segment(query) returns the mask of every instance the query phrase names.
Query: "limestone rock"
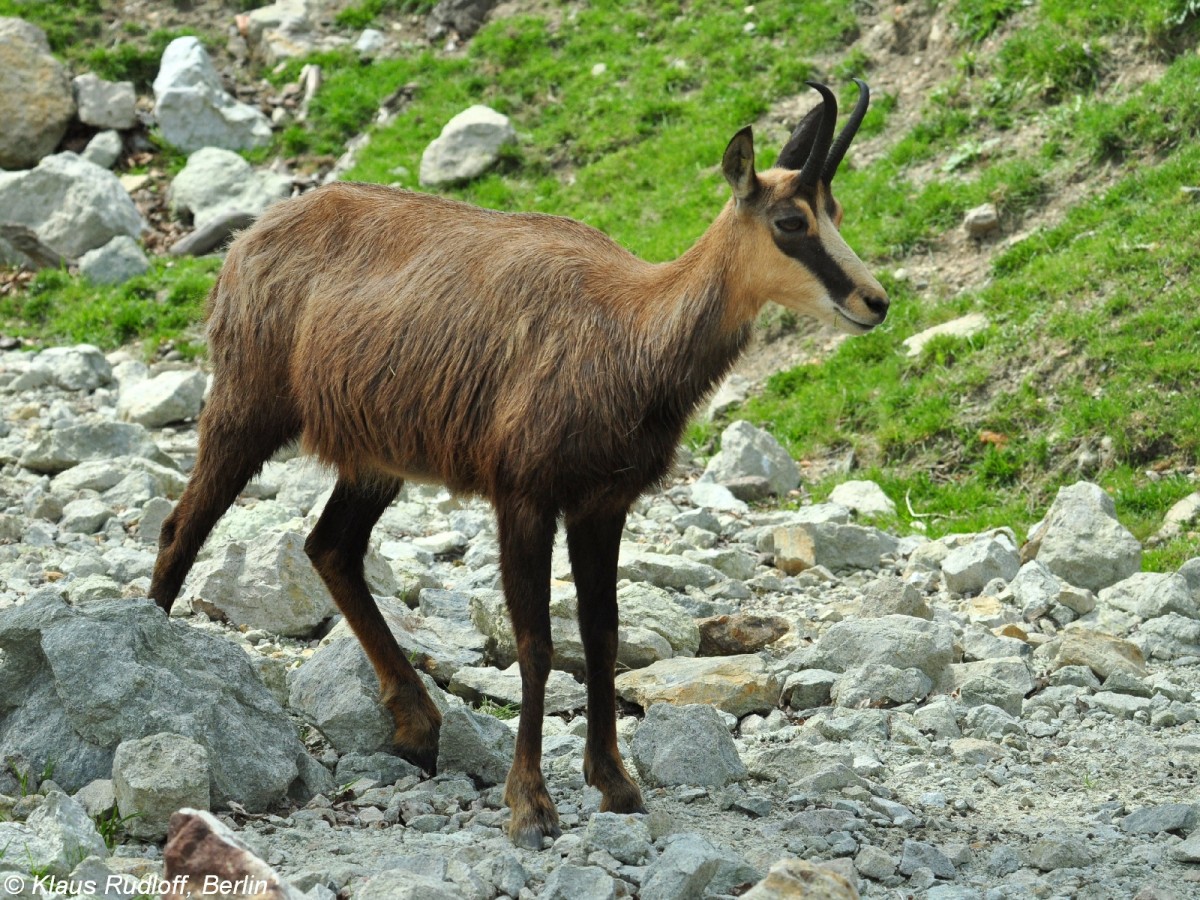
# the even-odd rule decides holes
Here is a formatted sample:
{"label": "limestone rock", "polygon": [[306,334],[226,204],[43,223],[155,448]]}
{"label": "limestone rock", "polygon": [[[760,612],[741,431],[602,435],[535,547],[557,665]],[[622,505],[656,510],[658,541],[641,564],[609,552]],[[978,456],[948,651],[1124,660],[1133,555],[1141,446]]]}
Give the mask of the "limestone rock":
{"label": "limestone rock", "polygon": [[630,745],[632,759],[643,781],[655,786],[689,785],[720,787],[746,777],[747,771],[739,756],[737,748],[722,719],[712,706],[695,704],[675,705],[660,702],[651,704]]}
{"label": "limestone rock", "polygon": [[1114,673],[1121,672],[1141,677],[1147,674],[1144,657],[1140,649],[1130,642],[1093,630],[1074,626],[1063,631],[1052,665],[1056,669],[1073,665],[1086,666],[1102,679],[1107,678]]}
{"label": "limestone rock", "polygon": [[80,273],[96,284],[120,284],[149,270],[150,264],[145,254],[135,240],[127,235],[118,235],[101,247],[88,251],[79,259]]}
{"label": "limestone rock", "polygon": [[136,95],[132,82],[108,82],[89,72],[74,77],[72,84],[79,118],[83,123],[102,129],[126,130],[133,128],[136,123]]}
{"label": "limestone rock", "polygon": [[439,137],[426,147],[421,160],[419,179],[422,186],[432,186],[469,180],[480,175],[497,162],[503,146],[516,140],[516,133],[507,117],[485,106],[475,105],[456,115],[445,125]]}
{"label": "limestone rock", "polygon": [[131,835],[151,840],[160,840],[166,836],[171,818],[180,807],[208,808],[210,773],[208,755],[203,746],[185,736],[164,732],[121,743],[117,748],[113,763],[113,781],[116,803],[121,816],[128,819],[127,829]]}
{"label": "limestone rock", "polygon": [[788,574],[795,574],[819,565],[834,571],[853,569],[870,569],[878,567],[884,555],[895,551],[898,545],[894,537],[877,529],[833,522],[810,522],[776,528],[773,533],[776,566]]}
{"label": "limestone rock", "polygon": [[27,228],[45,246],[68,259],[77,259],[89,250],[101,247],[119,235],[137,238],[145,226],[141,216],[132,200],[113,173],[69,151],[42,158],[35,168],[25,171],[0,174],[0,224]]}
{"label": "limestone rock", "polygon": [[739,419],[727,427],[722,434],[720,451],[712,457],[701,477],[702,481],[724,484],[750,475],[766,478],[773,493],[783,496],[799,484],[799,472],[795,462],[785,449],[771,434]]}
{"label": "limestone rock", "polygon": [[893,516],[897,513],[895,504],[876,482],[867,480],[851,480],[839,484],[830,494],[829,501],[840,505],[860,515],[869,516]]}
{"label": "limestone rock", "polygon": [[54,778],[65,790],[77,790],[95,779],[109,777],[117,745],[166,730],[190,738],[207,749],[211,771],[210,794],[213,804],[234,800],[253,811],[277,805],[299,774],[297,759],[305,754],[292,723],[254,672],[242,649],[225,639],[167,619],[151,601],[125,599],[93,602],[84,608],[70,607],[57,595],[45,591],[18,607],[0,610],[0,651],[5,655],[0,678],[0,758],[17,752],[41,766],[48,760],[55,761]]}
{"label": "limestone rock", "polygon": [[0,17],[0,120],[5,126],[0,132],[0,169],[23,169],[35,165],[40,159],[53,151],[64,135],[76,108],[67,69],[52,55],[44,32],[36,26],[20,19]]}
{"label": "limestone rock", "polygon": [[200,371],[174,370],[165,372],[151,378],[121,387],[118,397],[117,414],[120,419],[152,428],[158,428],[171,423],[195,418],[199,415],[207,384],[207,377]]}
{"label": "limestone rock", "polygon": [[679,657],[657,662],[643,669],[620,674],[616,680],[617,693],[623,698],[646,708],[659,701],[677,705],[692,704],[709,704],[738,717],[751,713],[765,714],[777,705],[781,686],[777,677],[768,670],[762,659],[754,655],[691,659]]}
{"label": "limestone rock", "polygon": [[1113,500],[1101,487],[1088,482],[1079,482],[1060,489],[1043,522],[1030,536],[1030,543],[1036,550],[1033,555],[1056,576],[1071,585],[1098,591],[1138,572],[1141,564],[1141,546],[1129,531],[1117,520]]}
{"label": "limestone rock", "polygon": [[512,762],[515,746],[514,732],[499,719],[458,706],[444,714],[440,736],[437,764],[438,772],[456,771],[461,772],[486,785],[502,784],[505,780]]}
{"label": "limestone rock", "polygon": [[869,663],[881,663],[901,669],[917,668],[936,681],[954,660],[953,634],[947,626],[907,616],[891,615],[876,619],[843,621],[834,624],[808,652],[807,666],[841,672]]}
{"label": "limestone rock", "polygon": [[164,139],[187,154],[205,147],[217,147],[233,150],[263,146],[271,140],[271,123],[259,110],[237,101],[225,91],[208,55],[197,37],[189,36],[174,39],[164,51],[159,72],[154,82],[155,114]]}
{"label": "limestone rock", "polygon": [[168,194],[168,201],[174,214],[190,216],[197,229],[203,229],[221,219],[236,215],[255,217],[273,203],[290,196],[293,181],[289,176],[267,170],[257,171],[237,153],[215,146],[205,146],[191,153],[185,166],[172,181]]}

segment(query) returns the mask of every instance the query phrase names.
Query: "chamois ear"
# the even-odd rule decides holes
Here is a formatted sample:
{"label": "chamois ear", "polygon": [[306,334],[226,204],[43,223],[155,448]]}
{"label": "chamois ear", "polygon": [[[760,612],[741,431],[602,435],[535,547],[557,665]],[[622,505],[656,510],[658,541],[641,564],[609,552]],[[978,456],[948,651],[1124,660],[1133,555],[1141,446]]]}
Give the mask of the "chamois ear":
{"label": "chamois ear", "polygon": [[732,188],[734,197],[739,201],[747,200],[759,190],[759,184],[754,165],[754,152],[752,130],[751,126],[745,126],[734,135],[723,154],[722,168],[724,176]]}

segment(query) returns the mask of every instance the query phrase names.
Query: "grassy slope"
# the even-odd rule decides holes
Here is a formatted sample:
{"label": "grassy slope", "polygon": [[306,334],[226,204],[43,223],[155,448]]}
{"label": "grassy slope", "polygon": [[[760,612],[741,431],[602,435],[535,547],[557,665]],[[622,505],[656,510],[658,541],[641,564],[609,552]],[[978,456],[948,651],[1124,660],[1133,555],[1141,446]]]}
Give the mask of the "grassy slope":
{"label": "grassy slope", "polygon": [[[1195,487],[1175,471],[1200,464],[1200,402],[1186,384],[1200,358],[1200,318],[1194,304],[1200,203],[1179,188],[1196,184],[1200,122],[1200,58],[1188,51],[1197,38],[1196,0],[1140,4],[1046,0],[1029,9],[1018,0],[957,0],[952,12],[964,35],[955,76],[929,97],[918,122],[870,166],[839,177],[848,241],[884,274],[958,224],[965,209],[991,199],[1012,222],[1044,200],[1055,175],[1107,165],[1121,174],[1114,187],[1079,204],[1056,228],[1035,234],[1000,255],[985,288],[953,299],[923,296],[904,283],[887,284],[897,303],[884,329],[844,344],[826,362],[780,374],[740,414],[770,425],[799,458],[855,449],[857,457],[899,502],[907,495],[930,533],[1033,523],[1061,484],[1077,479],[1076,452],[1109,437],[1112,451],[1094,477],[1114,493],[1121,516],[1142,538],[1156,527],[1168,505]],[[338,152],[400,85],[416,83],[415,99],[390,124],[377,128],[350,177],[415,187],[420,153],[448,118],[470,103],[485,102],[511,115],[523,139],[494,172],[450,193],[491,207],[564,213],[590,222],[651,260],[676,256],[703,230],[727,194],[715,165],[730,134],[815,75],[839,82],[869,71],[870,59],[843,49],[857,27],[850,3],[831,0],[758,2],[753,15],[727,3],[598,0],[552,21],[526,16],[492,23],[473,41],[465,58],[449,59],[425,52],[364,67],[346,53],[321,57],[328,78],[306,124],[283,132],[278,149],[287,154]],[[87,339],[108,345],[140,335],[169,339],[195,315],[213,267],[190,261],[158,269],[120,289],[92,289],[55,272],[41,275],[28,295],[0,302],[0,315],[44,340]],[[1132,43],[1170,63],[1164,78],[1119,101],[1112,95],[1115,47]],[[973,309],[987,311],[993,326],[969,341],[939,340],[911,361],[899,343],[915,331]],[[58,38],[57,47],[76,64],[110,71],[121,48],[102,52]],[[1181,540],[1148,556],[1151,567],[1171,567],[1197,550]],[[1031,121],[1050,139],[1029,148],[1003,139]],[[875,134],[888,126],[889,97],[878,97],[863,131]],[[373,0],[356,7],[354,27],[398,3]],[[759,164],[769,166],[781,135],[759,136]],[[831,72],[813,70],[808,61],[818,54],[839,59]],[[933,162],[943,174],[915,182],[910,173]],[[980,134],[1000,136],[1001,150],[983,154]],[[717,430],[697,427],[693,441],[710,447]],[[15,5],[33,19],[32,4],[0,0],[0,15]],[[295,78],[298,61],[271,77]],[[819,498],[833,485],[812,486]]]}

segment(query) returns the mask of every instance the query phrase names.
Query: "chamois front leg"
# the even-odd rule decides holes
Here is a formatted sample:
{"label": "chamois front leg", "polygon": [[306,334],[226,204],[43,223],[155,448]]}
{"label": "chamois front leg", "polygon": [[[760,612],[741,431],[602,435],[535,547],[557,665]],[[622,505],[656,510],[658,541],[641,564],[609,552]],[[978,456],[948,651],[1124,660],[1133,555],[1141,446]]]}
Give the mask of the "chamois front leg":
{"label": "chamois front leg", "polygon": [[645,813],[646,809],[639,789],[628,774],[618,751],[616,733],[615,665],[618,641],[618,609],[616,597],[616,582],[620,540],[625,520],[625,511],[616,514],[567,520],[568,548],[577,591],[579,624],[585,655],[588,698],[588,722],[584,761],[584,779],[602,793],[601,810],[623,813]]}
{"label": "chamois front leg", "polygon": [[505,799],[512,813],[508,832],[515,845],[528,849],[541,850],[543,836],[557,837],[561,834],[557,810],[547,790],[540,766],[545,686],[551,666],[552,648],[549,609],[549,587],[552,551],[556,522],[554,513],[511,497],[496,502],[503,588],[516,639],[522,691],[515,755],[505,786]]}
{"label": "chamois front leg", "polygon": [[428,772],[436,771],[441,715],[409,661],[402,652],[371,595],[364,577],[364,559],[372,528],[399,491],[402,482],[390,479],[366,484],[339,478],[320,518],[306,541],[305,551],[367,655],[380,681],[381,701],[391,714],[396,726],[394,742],[400,754]]}

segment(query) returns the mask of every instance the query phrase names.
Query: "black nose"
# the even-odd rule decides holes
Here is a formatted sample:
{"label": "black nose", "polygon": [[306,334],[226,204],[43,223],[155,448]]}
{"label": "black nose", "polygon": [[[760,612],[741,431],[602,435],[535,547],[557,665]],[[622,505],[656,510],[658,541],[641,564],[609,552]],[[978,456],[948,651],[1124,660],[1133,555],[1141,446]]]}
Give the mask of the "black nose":
{"label": "black nose", "polygon": [[889,307],[889,302],[885,296],[879,296],[863,295],[862,299],[867,308],[882,319],[886,314]]}

